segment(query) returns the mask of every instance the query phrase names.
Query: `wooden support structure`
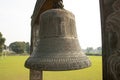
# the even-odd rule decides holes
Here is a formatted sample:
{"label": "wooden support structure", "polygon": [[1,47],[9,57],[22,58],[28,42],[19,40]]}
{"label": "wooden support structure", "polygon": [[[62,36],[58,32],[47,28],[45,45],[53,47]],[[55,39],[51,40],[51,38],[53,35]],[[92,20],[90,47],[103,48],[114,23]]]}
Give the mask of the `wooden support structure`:
{"label": "wooden support structure", "polygon": [[[37,0],[34,10],[33,14],[31,18],[32,19],[31,22],[31,41],[30,54],[32,54],[33,50],[36,45],[37,39],[38,39],[38,35],[39,33],[38,34],[39,30],[38,32],[39,28],[38,30],[39,26],[39,22],[38,17],[40,16],[40,12],[41,13],[45,10],[41,11],[42,7],[46,0]],[[29,76],[30,80],[42,80],[42,74],[43,72],[42,71],[38,71],[30,69],[30,78]]]}
{"label": "wooden support structure", "polygon": [[101,17],[102,33],[102,47],[103,53],[102,51],[103,55],[103,80],[120,80],[120,0],[100,0]]}
{"label": "wooden support structure", "polygon": [[43,78],[42,74],[43,76],[43,72],[42,71],[30,70],[30,80],[44,80],[41,78]]}

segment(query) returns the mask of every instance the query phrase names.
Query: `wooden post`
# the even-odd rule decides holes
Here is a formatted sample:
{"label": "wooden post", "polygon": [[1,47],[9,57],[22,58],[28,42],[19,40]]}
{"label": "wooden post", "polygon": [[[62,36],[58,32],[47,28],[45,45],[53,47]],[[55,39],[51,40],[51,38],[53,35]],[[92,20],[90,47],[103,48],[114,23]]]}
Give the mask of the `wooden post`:
{"label": "wooden post", "polygon": [[40,71],[30,70],[30,80],[42,80],[42,71]]}
{"label": "wooden post", "polygon": [[[39,26],[39,24],[35,24],[31,26],[31,44],[30,49],[30,53],[31,55],[36,44],[38,35],[39,33],[38,32],[39,28],[38,30]],[[30,69],[30,80],[42,80],[42,71],[38,71]]]}
{"label": "wooden post", "polygon": [[119,25],[120,21],[120,0],[100,0],[101,17],[101,24],[102,28],[101,26],[102,32],[102,49],[103,53],[102,51],[103,55],[103,80],[120,80],[120,51],[119,53],[120,49],[120,37],[119,39],[120,33],[120,23]]}
{"label": "wooden post", "polygon": [[[38,35],[39,34],[38,32],[39,28],[38,30],[39,26],[38,28],[39,24],[39,21],[38,23],[39,20],[38,21],[39,16],[44,10],[42,12],[41,9],[46,0],[37,0],[33,14],[31,18],[32,18],[31,23],[31,44],[30,49],[30,53],[31,55],[36,44]],[[42,80],[42,71],[37,71],[30,69],[30,80]]]}

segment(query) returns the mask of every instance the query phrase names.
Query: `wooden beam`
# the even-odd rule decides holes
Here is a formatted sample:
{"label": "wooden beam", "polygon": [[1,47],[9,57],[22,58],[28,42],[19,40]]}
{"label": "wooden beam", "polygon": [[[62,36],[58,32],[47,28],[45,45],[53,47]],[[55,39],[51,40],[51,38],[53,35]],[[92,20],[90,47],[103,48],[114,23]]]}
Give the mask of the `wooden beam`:
{"label": "wooden beam", "polygon": [[120,44],[119,46],[120,40],[119,38],[120,34],[120,30],[119,32],[120,26],[120,8],[119,4],[120,6],[120,1],[118,0],[100,0],[100,4],[101,16],[101,24],[102,28],[101,26],[102,32],[102,49],[103,53],[102,51],[103,55],[103,80],[120,80],[120,54],[119,49],[120,51]]}

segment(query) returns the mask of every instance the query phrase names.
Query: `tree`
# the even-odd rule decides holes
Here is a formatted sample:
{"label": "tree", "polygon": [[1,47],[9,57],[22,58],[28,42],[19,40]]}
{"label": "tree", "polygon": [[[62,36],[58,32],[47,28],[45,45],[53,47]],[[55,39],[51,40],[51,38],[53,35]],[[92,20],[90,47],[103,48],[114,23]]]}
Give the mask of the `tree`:
{"label": "tree", "polygon": [[14,42],[10,44],[9,47],[10,49],[18,54],[24,53],[24,52],[26,48],[25,42]]}
{"label": "tree", "polygon": [[26,53],[27,52],[28,54],[30,50],[28,49],[30,49],[29,42],[22,42],[18,41],[20,42],[14,42],[9,45],[10,50],[11,50],[18,54],[21,54],[25,52]]}
{"label": "tree", "polygon": [[93,52],[93,47],[87,47],[86,52],[86,54],[91,54],[89,53]]}
{"label": "tree", "polygon": [[0,53],[1,53],[4,47],[5,39],[0,31]]}
{"label": "tree", "polygon": [[97,47],[97,49],[96,49],[99,54],[102,54],[102,47]]}
{"label": "tree", "polygon": [[28,53],[30,53],[30,47],[29,42],[26,42],[26,47],[25,51]]}

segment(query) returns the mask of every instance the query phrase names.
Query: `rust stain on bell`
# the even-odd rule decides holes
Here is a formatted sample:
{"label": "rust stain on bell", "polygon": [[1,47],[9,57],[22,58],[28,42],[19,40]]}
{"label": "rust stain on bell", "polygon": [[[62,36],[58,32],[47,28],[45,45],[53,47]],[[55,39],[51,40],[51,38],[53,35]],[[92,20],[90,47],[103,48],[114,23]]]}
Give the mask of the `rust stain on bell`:
{"label": "rust stain on bell", "polygon": [[52,6],[51,8],[44,11],[40,14],[39,15],[37,18],[39,22],[39,33],[37,41],[37,44],[33,50],[32,54],[31,55],[27,60],[25,64],[25,68],[26,67],[30,69],[37,70],[54,71],[55,71],[74,70],[79,69],[85,68],[90,66],[91,64],[88,58],[82,51],[79,44],[76,31],[75,16],[70,12],[64,9],[63,8],[62,0],[46,0],[43,5],[46,5],[47,1],[52,3],[54,3],[50,5]]}

